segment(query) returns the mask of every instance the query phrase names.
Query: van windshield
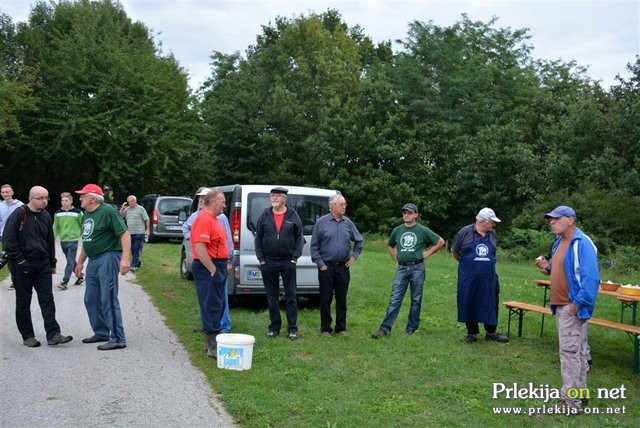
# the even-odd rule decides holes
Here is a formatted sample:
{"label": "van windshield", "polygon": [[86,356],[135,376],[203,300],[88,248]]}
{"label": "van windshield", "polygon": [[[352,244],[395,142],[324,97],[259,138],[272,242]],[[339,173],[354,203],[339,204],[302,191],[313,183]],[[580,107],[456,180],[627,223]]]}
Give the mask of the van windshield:
{"label": "van windshield", "polygon": [[[301,219],[303,227],[303,234],[307,236],[311,235],[316,221],[323,215],[328,213],[328,196],[294,195],[289,195],[287,199],[287,205],[295,209],[298,213]],[[248,196],[248,209],[249,229],[255,233],[257,221],[264,210],[270,206],[270,193],[250,193]]]}

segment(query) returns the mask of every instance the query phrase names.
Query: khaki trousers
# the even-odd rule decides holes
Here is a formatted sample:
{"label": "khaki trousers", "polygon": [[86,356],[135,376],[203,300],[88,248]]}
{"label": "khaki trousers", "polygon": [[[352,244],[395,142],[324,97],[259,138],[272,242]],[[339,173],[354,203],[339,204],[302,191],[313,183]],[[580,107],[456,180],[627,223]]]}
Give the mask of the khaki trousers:
{"label": "khaki trousers", "polygon": [[559,341],[559,351],[561,370],[563,385],[560,392],[561,397],[569,406],[579,408],[581,407],[581,398],[588,398],[587,395],[580,396],[581,389],[587,388],[587,384],[586,380],[588,369],[587,355],[588,347],[584,345],[583,338],[585,334],[584,324],[588,321],[578,319],[576,315],[569,314],[568,310],[568,306],[556,306],[556,315],[555,315]]}

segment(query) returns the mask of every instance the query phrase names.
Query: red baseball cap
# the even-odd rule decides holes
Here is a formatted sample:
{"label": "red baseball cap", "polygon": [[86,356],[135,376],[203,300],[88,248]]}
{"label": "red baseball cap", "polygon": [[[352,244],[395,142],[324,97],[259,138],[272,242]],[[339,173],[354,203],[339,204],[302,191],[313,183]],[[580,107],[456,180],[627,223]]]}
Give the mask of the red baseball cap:
{"label": "red baseball cap", "polygon": [[103,192],[100,186],[99,186],[95,184],[87,184],[80,190],[76,190],[75,193],[80,194],[86,194],[91,193],[103,196]]}

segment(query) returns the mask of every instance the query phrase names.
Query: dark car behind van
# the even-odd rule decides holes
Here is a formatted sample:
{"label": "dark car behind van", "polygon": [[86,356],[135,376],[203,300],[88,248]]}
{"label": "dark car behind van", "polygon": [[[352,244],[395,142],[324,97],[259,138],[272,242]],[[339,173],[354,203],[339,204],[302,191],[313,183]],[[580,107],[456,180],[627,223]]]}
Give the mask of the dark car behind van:
{"label": "dark car behind van", "polygon": [[179,220],[181,211],[183,213],[182,218],[190,209],[192,199],[185,196],[163,196],[156,194],[150,194],[144,196],[139,202],[144,208],[149,216],[151,223],[150,232],[148,242],[154,242],[160,239],[182,239],[182,221]]}

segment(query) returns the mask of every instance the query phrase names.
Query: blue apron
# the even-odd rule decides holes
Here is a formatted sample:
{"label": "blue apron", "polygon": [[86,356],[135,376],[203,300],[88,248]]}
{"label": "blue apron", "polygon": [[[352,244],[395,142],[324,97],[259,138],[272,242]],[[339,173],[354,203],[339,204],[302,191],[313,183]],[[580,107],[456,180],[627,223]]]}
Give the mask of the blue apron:
{"label": "blue apron", "polygon": [[496,259],[496,248],[490,241],[487,234],[487,239],[480,238],[473,241],[464,251],[459,259],[458,272],[458,287],[457,294],[458,322],[476,321],[490,325],[497,325],[498,291],[498,280],[495,269]]}

